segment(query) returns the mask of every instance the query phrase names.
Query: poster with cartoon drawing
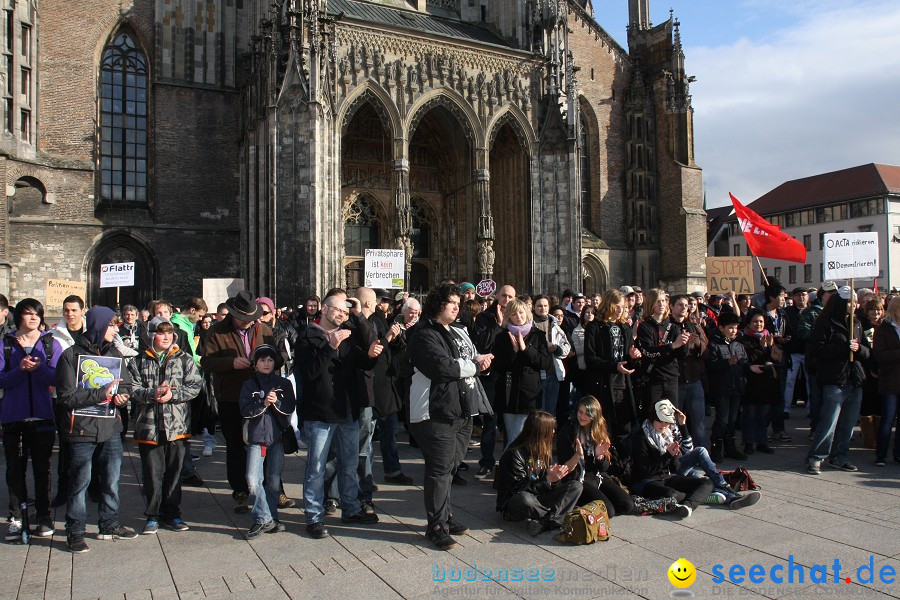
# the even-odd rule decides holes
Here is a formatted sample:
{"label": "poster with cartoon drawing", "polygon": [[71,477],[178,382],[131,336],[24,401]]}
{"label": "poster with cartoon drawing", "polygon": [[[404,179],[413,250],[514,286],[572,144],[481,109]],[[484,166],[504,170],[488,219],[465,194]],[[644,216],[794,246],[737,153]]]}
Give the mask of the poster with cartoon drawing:
{"label": "poster with cartoon drawing", "polygon": [[[118,357],[82,355],[78,357],[77,374],[78,380],[77,387],[83,389],[102,389],[121,376],[122,368],[122,359]],[[103,402],[95,405],[79,408],[73,410],[74,415],[81,416],[105,418],[114,418],[117,411],[113,402]]]}

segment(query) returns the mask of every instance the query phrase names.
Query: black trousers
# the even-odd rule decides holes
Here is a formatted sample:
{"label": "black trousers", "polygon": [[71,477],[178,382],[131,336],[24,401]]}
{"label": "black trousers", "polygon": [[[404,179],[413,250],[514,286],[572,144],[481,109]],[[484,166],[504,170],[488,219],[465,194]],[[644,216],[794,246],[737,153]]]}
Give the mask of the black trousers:
{"label": "black trousers", "polygon": [[238,402],[220,402],[218,406],[220,426],[226,443],[226,471],[228,483],[234,493],[241,492],[249,494],[249,490],[246,478],[246,447],[243,440],[243,427],[244,419],[240,413]]}
{"label": "black trousers", "polygon": [[[9,492],[10,514],[17,519],[21,518],[20,504],[27,498],[26,470],[27,464],[20,455],[20,449],[24,454],[25,459],[30,458],[35,485],[35,497],[36,513],[38,517],[50,516],[50,460],[55,439],[55,426],[51,423],[48,431],[38,431],[33,423],[20,422],[3,426],[3,445],[6,464],[6,481]],[[48,429],[45,424],[41,429]]]}
{"label": "black trousers", "polygon": [[451,515],[450,506],[450,493],[453,474],[466,453],[473,426],[471,418],[442,421],[432,419],[410,424],[410,431],[421,449],[425,464],[424,487],[424,497],[429,530],[438,524],[445,525]]}
{"label": "black trousers", "polygon": [[599,486],[596,476],[587,476],[584,481],[581,495],[577,503],[579,507],[594,501],[602,501],[606,505],[609,518],[619,515],[631,513],[634,509],[634,503],[630,495],[609,476],[603,476]]}
{"label": "black trousers", "polygon": [[180,506],[182,495],[180,476],[185,451],[185,447],[181,440],[169,442],[164,442],[158,445],[144,444],[138,444],[142,465],[143,491],[147,504],[145,515],[156,520],[163,519],[172,519],[181,516]]}
{"label": "black trousers", "polygon": [[561,527],[565,514],[577,506],[583,487],[580,481],[573,480],[566,480],[554,484],[550,490],[537,495],[529,491],[519,492],[508,501],[503,511],[504,518],[513,521],[528,519],[538,519],[552,521]]}
{"label": "black trousers", "polygon": [[638,423],[642,422],[643,418],[650,416],[656,403],[663,398],[670,400],[674,406],[678,406],[678,381],[676,379],[672,381],[667,381],[651,382],[644,386],[642,393],[639,397],[643,400],[638,409],[642,412],[637,421]]}
{"label": "black trousers", "polygon": [[641,495],[651,499],[667,497],[675,498],[676,501],[693,509],[702,504],[713,490],[714,485],[707,477],[690,477],[678,475],[672,475],[664,480],[647,482],[642,489]]}

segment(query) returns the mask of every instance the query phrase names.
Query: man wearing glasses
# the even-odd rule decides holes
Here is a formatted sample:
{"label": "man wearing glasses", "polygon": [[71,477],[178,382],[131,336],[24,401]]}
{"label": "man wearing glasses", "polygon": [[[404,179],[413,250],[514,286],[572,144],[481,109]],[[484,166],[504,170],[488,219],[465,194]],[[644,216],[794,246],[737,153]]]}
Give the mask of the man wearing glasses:
{"label": "man wearing glasses", "polygon": [[380,341],[368,342],[369,328],[360,326],[360,316],[350,314],[351,305],[344,290],[335,288],[329,291],[323,302],[320,322],[312,324],[301,333],[297,344],[296,371],[302,379],[304,432],[308,447],[308,452],[304,486],[304,496],[307,531],[315,540],[327,537],[328,532],[324,524],[325,476],[329,451],[334,441],[343,523],[363,525],[377,523],[377,514],[365,512],[359,499],[359,480],[357,472],[359,449],[359,413],[367,401],[366,390],[361,388],[360,370],[372,369],[383,348]]}

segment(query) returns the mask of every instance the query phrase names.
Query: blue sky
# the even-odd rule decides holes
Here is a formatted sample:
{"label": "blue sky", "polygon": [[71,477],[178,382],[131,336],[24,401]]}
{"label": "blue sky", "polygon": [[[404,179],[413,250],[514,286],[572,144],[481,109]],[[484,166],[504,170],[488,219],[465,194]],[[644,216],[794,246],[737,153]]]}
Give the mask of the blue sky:
{"label": "blue sky", "polygon": [[[900,165],[900,33],[900,0],[669,0],[665,3],[651,0],[651,19],[655,25],[668,19],[670,7],[680,22],[688,74],[698,78],[691,86],[695,116],[695,158],[704,171],[704,183],[709,207],[727,204],[729,190],[747,204],[785,181],[872,162]],[[627,0],[593,0],[595,18],[622,46],[626,47]]]}

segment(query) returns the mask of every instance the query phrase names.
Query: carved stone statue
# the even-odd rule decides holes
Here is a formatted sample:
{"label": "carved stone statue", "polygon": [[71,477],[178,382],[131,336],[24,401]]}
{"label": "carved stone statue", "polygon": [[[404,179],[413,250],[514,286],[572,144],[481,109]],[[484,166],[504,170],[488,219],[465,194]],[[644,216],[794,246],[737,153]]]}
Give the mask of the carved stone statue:
{"label": "carved stone statue", "polygon": [[493,273],[493,269],[495,258],[495,254],[492,245],[492,240],[486,239],[478,241],[478,260],[480,273],[485,276]]}

